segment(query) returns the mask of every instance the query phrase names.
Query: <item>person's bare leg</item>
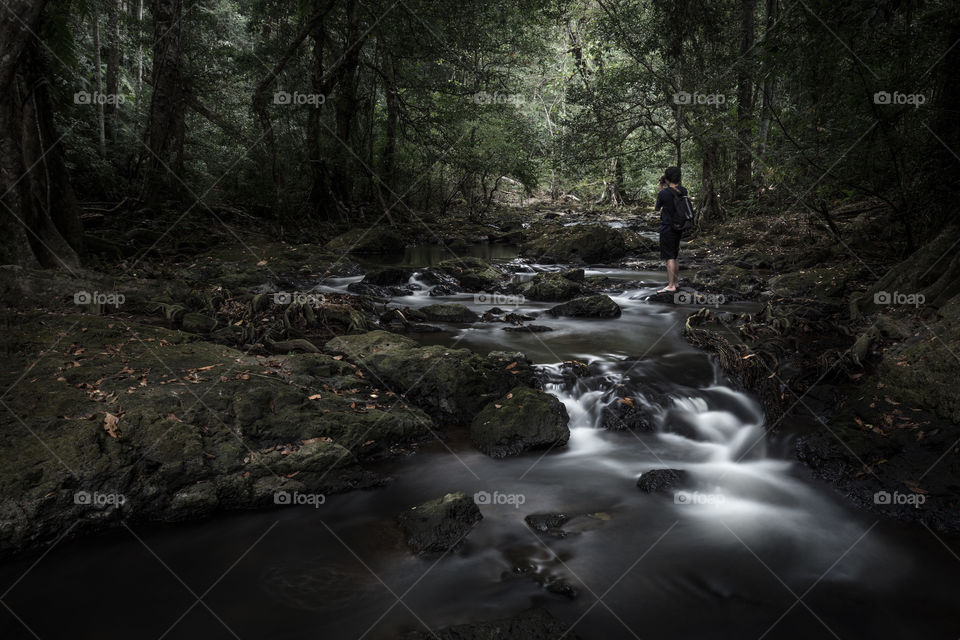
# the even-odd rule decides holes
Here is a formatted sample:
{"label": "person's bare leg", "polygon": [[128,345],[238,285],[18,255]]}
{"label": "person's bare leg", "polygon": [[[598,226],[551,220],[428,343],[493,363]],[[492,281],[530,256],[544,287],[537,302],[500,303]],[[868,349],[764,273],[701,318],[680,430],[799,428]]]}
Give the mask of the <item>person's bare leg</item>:
{"label": "person's bare leg", "polygon": [[677,259],[668,259],[666,262],[667,273],[668,277],[668,285],[657,292],[673,292],[677,290],[678,286],[678,274],[679,268]]}

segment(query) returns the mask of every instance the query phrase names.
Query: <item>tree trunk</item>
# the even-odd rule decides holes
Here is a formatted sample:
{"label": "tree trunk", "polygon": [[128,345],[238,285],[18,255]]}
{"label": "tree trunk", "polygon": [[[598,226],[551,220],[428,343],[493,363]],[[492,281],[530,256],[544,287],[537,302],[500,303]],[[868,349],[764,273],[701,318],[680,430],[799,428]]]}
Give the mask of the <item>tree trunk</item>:
{"label": "tree trunk", "polygon": [[346,7],[347,32],[344,41],[345,50],[342,55],[342,63],[337,72],[337,92],[335,109],[336,133],[338,140],[337,156],[339,160],[332,168],[332,188],[335,195],[341,203],[349,202],[352,190],[352,181],[351,172],[354,164],[352,151],[353,125],[357,107],[356,97],[360,47],[360,21],[357,9],[357,0],[350,0]]}
{"label": "tree trunk", "polygon": [[27,170],[29,164],[24,152],[25,123],[18,75],[29,63],[27,50],[36,33],[41,33],[40,19],[46,0],[6,0],[0,15],[0,181],[2,213],[0,217],[0,231],[3,239],[0,243],[0,263],[29,266],[63,267],[68,269],[78,264],[77,255],[66,241],[47,211],[34,206],[33,191]]}
{"label": "tree trunk", "polygon": [[99,0],[94,0],[92,16],[92,33],[94,53],[94,61],[96,85],[96,93],[94,103],[97,116],[98,146],[98,152],[101,157],[106,156],[105,114],[103,78],[99,16]]}
{"label": "tree trunk", "polygon": [[702,150],[701,161],[701,187],[700,196],[697,203],[697,229],[704,229],[724,218],[724,213],[719,200],[716,183],[717,177],[717,170],[719,163],[719,143],[716,138],[710,137],[699,141]]}
{"label": "tree trunk", "polygon": [[144,193],[144,200],[155,205],[167,198],[178,195],[182,191],[181,178],[184,166],[183,148],[185,131],[184,96],[181,56],[181,32],[182,0],[152,0],[154,26],[153,65],[151,82],[153,90],[151,101],[148,125],[149,152]]}
{"label": "tree trunk", "polygon": [[[318,220],[333,220],[338,210],[331,197],[329,170],[322,146],[323,132],[324,128],[321,122],[323,105],[309,107],[307,127],[307,148],[311,174],[310,200],[313,213]],[[316,25],[310,35],[313,44],[312,51],[312,70],[311,79],[313,93],[326,96],[330,89],[329,82],[324,79],[325,71],[323,56],[326,33],[324,23],[321,19]]]}
{"label": "tree trunk", "polygon": [[105,105],[105,137],[111,144],[116,143],[118,107],[116,97],[119,93],[120,38],[120,24],[121,0],[109,0],[107,4],[108,11],[107,20],[107,48],[106,93],[114,98]]}
{"label": "tree trunk", "polygon": [[[57,132],[54,122],[54,104],[50,92],[51,86],[47,78],[51,74],[46,66],[41,43],[33,40],[26,51],[22,85],[23,153],[26,166],[31,168],[25,182],[29,183],[33,209],[48,216],[57,233],[69,246],[66,253],[81,249],[83,229],[80,220],[80,208],[71,185],[61,143],[62,136]],[[59,239],[46,242],[50,247],[63,246]]]}
{"label": "tree trunk", "polygon": [[[774,104],[774,82],[768,46],[770,42],[772,29],[777,19],[778,7],[778,0],[765,0],[765,11],[766,19],[764,37],[765,46],[764,57],[764,75],[762,87],[762,111],[758,145],[758,156],[762,161],[765,156],[771,121],[771,115]],[[762,183],[761,172],[763,167],[757,164],[755,182]]]}
{"label": "tree trunk", "polygon": [[386,192],[390,194],[394,190],[395,155],[398,123],[399,119],[399,102],[395,64],[389,51],[385,50],[383,56],[383,71],[385,78],[385,100],[386,110],[385,139],[382,154],[382,174]]}
{"label": "tree trunk", "polygon": [[737,103],[737,133],[739,140],[736,157],[735,186],[735,194],[738,199],[745,198],[751,186],[752,176],[752,136],[751,131],[753,88],[750,70],[751,66],[747,57],[754,44],[755,35],[754,14],[757,0],[741,0],[741,35],[739,69],[737,79],[738,86]]}

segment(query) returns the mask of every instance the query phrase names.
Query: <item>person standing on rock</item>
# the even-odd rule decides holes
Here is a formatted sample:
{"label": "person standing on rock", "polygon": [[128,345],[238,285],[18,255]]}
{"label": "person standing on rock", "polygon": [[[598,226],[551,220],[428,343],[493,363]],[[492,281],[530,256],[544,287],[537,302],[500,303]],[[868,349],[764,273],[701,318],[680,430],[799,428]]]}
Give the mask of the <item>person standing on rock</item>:
{"label": "person standing on rock", "polygon": [[677,218],[677,199],[687,195],[687,189],[681,185],[681,171],[679,167],[672,166],[665,169],[664,175],[660,180],[661,187],[656,200],[655,210],[661,214],[659,231],[660,257],[666,260],[668,283],[666,287],[660,289],[657,293],[677,291],[679,267],[678,258],[680,241],[683,231],[675,228],[673,223]]}

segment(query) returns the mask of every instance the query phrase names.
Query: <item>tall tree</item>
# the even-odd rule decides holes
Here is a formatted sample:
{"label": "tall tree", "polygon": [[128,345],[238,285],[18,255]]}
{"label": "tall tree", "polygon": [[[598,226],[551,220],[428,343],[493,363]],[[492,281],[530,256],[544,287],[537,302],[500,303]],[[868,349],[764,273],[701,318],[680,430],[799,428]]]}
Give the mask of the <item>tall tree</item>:
{"label": "tall tree", "polygon": [[737,133],[739,140],[737,147],[735,179],[735,198],[745,198],[752,182],[752,148],[753,72],[753,68],[749,55],[755,44],[755,24],[754,15],[756,8],[756,0],[740,0],[740,42],[737,79]]}
{"label": "tall tree", "polygon": [[185,107],[181,47],[182,15],[182,0],[153,0],[151,5],[154,25],[153,55],[151,81],[153,91],[150,105],[147,131],[149,152],[146,163],[147,167],[143,198],[154,205],[169,196],[180,192],[184,165]]}
{"label": "tall tree", "polygon": [[[35,74],[28,78],[23,76],[30,63],[37,65],[39,44],[34,34],[41,33],[41,18],[47,3],[43,0],[6,0],[0,15],[0,190],[0,229],[4,237],[0,245],[0,261],[7,264],[68,268],[78,265],[78,256],[63,234],[77,233],[79,222],[74,209],[63,211],[57,221],[51,216],[52,202],[36,198],[38,183],[34,180],[44,168],[37,165],[37,149],[55,157],[59,152],[58,141],[52,130],[52,113],[46,90],[46,79]],[[66,173],[47,183],[50,190],[62,188]],[[37,131],[37,125],[47,129],[46,134]]]}

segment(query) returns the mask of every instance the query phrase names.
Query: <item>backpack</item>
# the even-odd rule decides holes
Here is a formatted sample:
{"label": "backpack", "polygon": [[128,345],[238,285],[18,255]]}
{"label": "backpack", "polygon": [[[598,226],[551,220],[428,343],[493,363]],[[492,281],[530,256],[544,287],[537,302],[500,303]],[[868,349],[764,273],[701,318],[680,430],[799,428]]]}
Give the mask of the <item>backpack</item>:
{"label": "backpack", "polygon": [[671,227],[677,231],[686,231],[692,228],[694,219],[694,211],[689,196],[682,193],[669,186],[668,188],[674,199],[674,213],[671,222]]}

